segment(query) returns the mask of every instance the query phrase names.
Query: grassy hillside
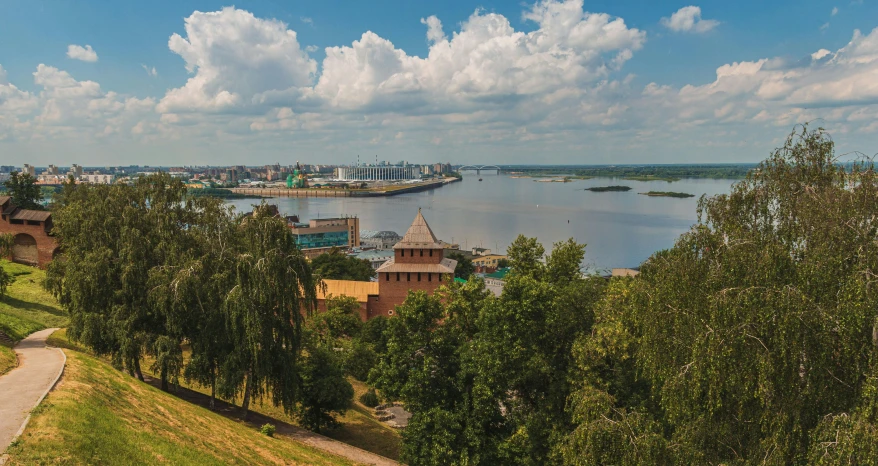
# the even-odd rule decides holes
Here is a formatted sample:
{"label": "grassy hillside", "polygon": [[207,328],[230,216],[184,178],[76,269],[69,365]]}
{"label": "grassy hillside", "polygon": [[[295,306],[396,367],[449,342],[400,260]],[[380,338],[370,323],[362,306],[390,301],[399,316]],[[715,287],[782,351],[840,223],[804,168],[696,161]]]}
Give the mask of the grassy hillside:
{"label": "grassy hillside", "polygon": [[45,277],[45,272],[40,269],[0,260],[0,266],[14,277],[14,282],[7,288],[7,294],[0,302],[0,331],[6,334],[14,340],[20,340],[29,334],[47,327],[63,327],[67,325],[68,320],[65,312],[61,310],[57,300],[42,288],[42,283]]}
{"label": "grassy hillside", "polygon": [[[401,439],[399,432],[371,415],[371,410],[359,402],[359,396],[369,388],[365,384],[354,379],[348,378],[355,390],[355,395],[350,407],[344,416],[337,417],[341,427],[321,431],[322,435],[376,454],[395,460],[399,458],[399,451]],[[254,412],[294,425],[299,426],[298,420],[294,417],[287,414],[282,407],[275,406],[266,400],[256,401],[251,404],[250,409]],[[63,329],[54,333],[48,342],[54,346],[81,349],[67,339]],[[209,389],[193,383],[187,383],[181,379],[181,386],[200,393],[209,394]],[[142,365],[146,374],[156,377],[149,369],[153,361],[146,357]],[[241,399],[224,401],[240,405]],[[184,348],[184,359],[188,359],[189,351]]]}
{"label": "grassy hillside", "polygon": [[247,426],[186,402],[140,382],[114,369],[105,362],[75,351],[66,351],[69,361],[62,381],[34,413],[27,430],[17,443],[8,450],[11,465],[52,464],[166,464],[183,465],[272,464],[342,465],[352,463],[281,437],[270,438]]}
{"label": "grassy hillside", "polygon": [[17,366],[17,358],[14,352],[9,348],[0,344],[0,375],[4,374],[13,368]]}
{"label": "grassy hillside", "polygon": [[[371,410],[359,402],[359,396],[368,389],[366,385],[349,377],[355,391],[355,395],[350,407],[344,416],[337,417],[341,425],[338,429],[328,429],[320,433],[334,439],[380,455],[392,459],[398,459],[401,439],[398,431],[379,421],[370,412]],[[261,404],[256,404],[251,407],[255,411],[291,424],[298,425],[297,420],[284,412],[282,408],[274,406],[270,403],[266,402]]]}

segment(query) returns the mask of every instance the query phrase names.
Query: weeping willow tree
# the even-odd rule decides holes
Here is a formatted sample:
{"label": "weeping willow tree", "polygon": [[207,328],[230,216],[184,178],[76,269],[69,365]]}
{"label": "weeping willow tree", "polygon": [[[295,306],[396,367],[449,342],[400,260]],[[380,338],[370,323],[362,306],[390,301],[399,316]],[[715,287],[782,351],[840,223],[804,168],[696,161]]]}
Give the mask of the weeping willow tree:
{"label": "weeping willow tree", "polygon": [[[874,464],[878,447],[878,359],[878,178],[871,160],[841,165],[835,155],[833,142],[823,130],[804,127],[793,134],[728,194],[700,200],[699,222],[670,249],[656,254],[643,265],[641,276],[612,296],[613,310],[578,347],[584,383],[572,404],[580,423],[565,445],[567,463],[580,464],[583,457],[620,464],[657,463],[714,464]],[[640,383],[642,396],[632,396],[624,390]],[[617,375],[625,373],[632,383],[613,383]]]}
{"label": "weeping willow tree", "polygon": [[224,396],[243,394],[242,408],[246,417],[252,399],[269,395],[274,405],[281,405],[289,413],[293,413],[297,401],[298,389],[301,385],[302,311],[316,308],[316,284],[307,260],[297,247],[295,240],[283,219],[273,216],[265,204],[254,209],[253,215],[243,219],[239,225],[240,249],[233,261],[233,286],[227,294],[224,305],[227,325],[233,350],[223,365],[223,372],[227,374],[220,389]]}
{"label": "weeping willow tree", "polygon": [[140,363],[145,355],[152,355],[159,361],[163,384],[178,371],[182,363],[179,346],[184,334],[178,319],[161,311],[150,298],[151,271],[175,263],[192,246],[185,228],[192,223],[191,212],[184,201],[185,185],[165,174],[139,178],[133,185],[65,185],[53,216],[53,233],[64,255],[64,260],[54,261],[48,267],[47,286],[58,298],[70,315],[69,335],[88,346],[98,354],[110,356],[114,364],[143,379]]}

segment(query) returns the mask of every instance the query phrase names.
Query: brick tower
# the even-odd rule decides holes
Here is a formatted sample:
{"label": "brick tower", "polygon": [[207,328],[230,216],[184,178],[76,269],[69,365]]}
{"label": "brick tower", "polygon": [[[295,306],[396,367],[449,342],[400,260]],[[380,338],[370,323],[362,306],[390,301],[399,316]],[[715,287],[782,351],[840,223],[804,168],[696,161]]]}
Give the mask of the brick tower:
{"label": "brick tower", "polygon": [[442,257],[444,250],[422,215],[419,208],[417,215],[402,240],[394,246],[394,257],[381,266],[377,271],[379,286],[379,299],[377,305],[372,306],[371,316],[380,315],[392,315],[395,306],[403,303],[409,290],[422,290],[430,294],[440,286],[452,282],[457,261]]}

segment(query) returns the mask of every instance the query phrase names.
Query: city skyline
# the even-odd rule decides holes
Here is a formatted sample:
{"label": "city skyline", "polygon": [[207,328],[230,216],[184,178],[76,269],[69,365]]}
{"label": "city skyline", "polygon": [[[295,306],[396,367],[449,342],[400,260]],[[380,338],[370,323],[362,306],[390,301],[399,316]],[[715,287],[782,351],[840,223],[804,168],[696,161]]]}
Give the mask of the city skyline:
{"label": "city skyline", "polygon": [[0,155],[2,165],[47,164],[179,166],[288,163],[348,164],[362,153],[423,165],[438,160],[459,164],[735,163],[761,161],[796,124],[810,121],[844,140],[839,153],[878,151],[878,27],[878,4],[869,1],[725,4],[718,1],[629,3],[568,1],[512,2],[457,1],[415,5],[391,0],[360,4],[283,5],[267,1],[232,7],[211,1],[171,2],[131,5],[94,1],[80,5],[15,1],[6,3],[0,23],[0,41],[7,45],[0,56]]}

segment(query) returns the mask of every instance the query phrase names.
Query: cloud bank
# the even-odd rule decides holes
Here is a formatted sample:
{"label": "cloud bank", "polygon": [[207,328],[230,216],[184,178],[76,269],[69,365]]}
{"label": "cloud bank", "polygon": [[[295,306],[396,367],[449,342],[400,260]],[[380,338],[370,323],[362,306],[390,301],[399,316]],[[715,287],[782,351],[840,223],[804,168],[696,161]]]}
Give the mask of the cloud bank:
{"label": "cloud bank", "polygon": [[[193,12],[167,43],[191,75],[185,82],[159,96],[140,98],[104,90],[94,81],[80,81],[53,66],[39,65],[33,76],[39,92],[26,92],[8,82],[0,66],[0,142],[26,147],[37,143],[87,149],[103,144],[127,145],[143,154],[162,146],[169,161],[139,160],[144,163],[214,162],[216,156],[228,157],[224,164],[260,153],[269,162],[292,150],[305,152],[313,162],[348,162],[359,153],[377,153],[389,159],[470,161],[479,156],[490,162],[575,163],[759,160],[794,124],[819,119],[834,132],[870,136],[878,132],[878,28],[865,34],[855,30],[849,43],[837,50],[821,49],[799,60],[781,57],[729,63],[718,68],[713,82],[673,86],[657,83],[640,84],[624,67],[648,43],[646,32],[608,14],[585,11],[582,0],[543,0],[523,10],[522,19],[532,26],[529,32],[517,30],[505,16],[477,9],[453,31],[434,15],[421,19],[428,49],[424,57],[411,55],[370,30],[349,44],[325,47],[325,57],[319,64],[288,24],[231,7],[214,12]],[[699,33],[715,28],[717,21],[701,19],[701,9],[694,6],[682,8],[661,23],[673,31]],[[143,66],[154,77],[154,68]]]}

